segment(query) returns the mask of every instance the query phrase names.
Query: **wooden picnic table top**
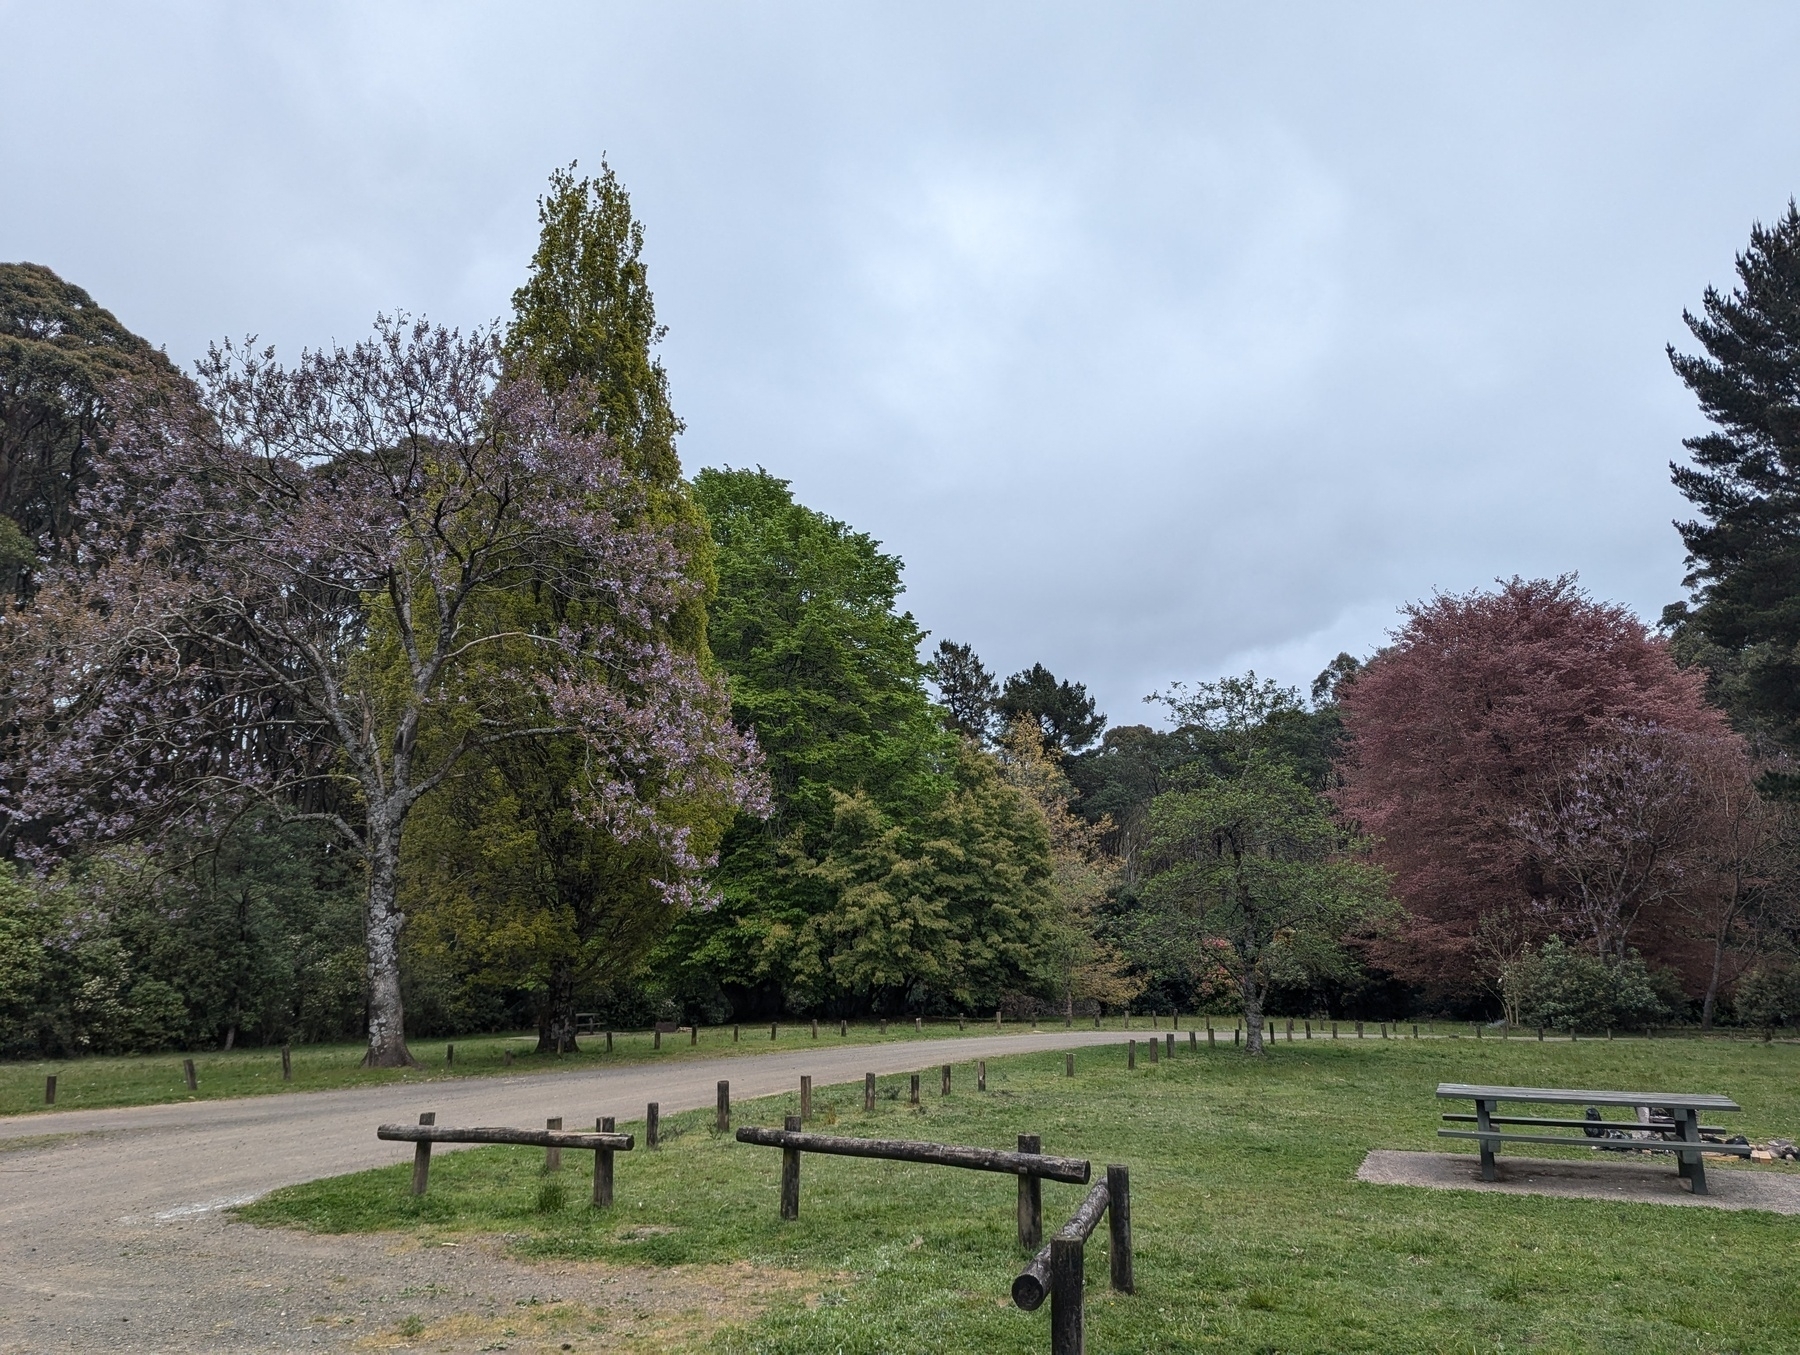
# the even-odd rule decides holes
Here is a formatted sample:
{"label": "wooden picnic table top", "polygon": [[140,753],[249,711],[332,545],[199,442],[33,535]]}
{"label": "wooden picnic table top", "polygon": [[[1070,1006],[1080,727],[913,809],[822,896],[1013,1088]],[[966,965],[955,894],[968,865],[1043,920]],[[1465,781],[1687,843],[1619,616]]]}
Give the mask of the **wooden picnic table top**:
{"label": "wooden picnic table top", "polygon": [[1440,1083],[1436,1093],[1439,1098],[1526,1102],[1550,1104],[1585,1104],[1619,1106],[1654,1106],[1700,1110],[1741,1111],[1741,1107],[1728,1097],[1715,1094],[1617,1091],[1543,1088],[1452,1083]]}

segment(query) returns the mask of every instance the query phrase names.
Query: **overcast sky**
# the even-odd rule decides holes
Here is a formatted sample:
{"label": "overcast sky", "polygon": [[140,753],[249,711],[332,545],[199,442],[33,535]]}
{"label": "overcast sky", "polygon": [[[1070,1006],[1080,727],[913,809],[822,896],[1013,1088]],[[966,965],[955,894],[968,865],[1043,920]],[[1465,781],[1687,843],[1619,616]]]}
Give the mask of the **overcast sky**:
{"label": "overcast sky", "polygon": [[0,2],[0,258],[49,264],[185,365],[215,337],[256,333],[286,351],[361,336],[377,311],[400,308],[463,326],[502,316],[536,241],[535,202],[553,166],[611,160],[644,223],[686,465],[760,465],[792,481],[799,499],[872,533],[906,560],[909,607],[934,636],[968,640],[1002,674],[1038,660],[1089,685],[1117,724],[1153,717],[1138,699],[1155,688],[1251,668],[1303,685],[1340,649],[1368,653],[1407,601],[1508,576],[1578,571],[1590,591],[1654,616],[1680,593],[1681,555],[1666,464],[1700,420],[1663,354],[1708,283],[1727,286],[1752,221],[1772,219],[1800,187],[1800,9],[1791,5],[1443,6],[489,4],[117,5]]}

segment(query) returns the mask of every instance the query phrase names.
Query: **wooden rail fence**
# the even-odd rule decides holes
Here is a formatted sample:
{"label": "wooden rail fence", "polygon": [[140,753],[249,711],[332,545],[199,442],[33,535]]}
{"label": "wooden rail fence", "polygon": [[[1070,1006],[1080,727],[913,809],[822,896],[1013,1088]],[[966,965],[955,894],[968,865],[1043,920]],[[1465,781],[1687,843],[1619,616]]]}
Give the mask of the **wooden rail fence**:
{"label": "wooden rail fence", "polygon": [[452,1127],[435,1125],[435,1112],[422,1113],[418,1125],[387,1124],[377,1127],[377,1139],[415,1143],[415,1156],[411,1193],[419,1197],[427,1193],[431,1148],[434,1143],[501,1144],[541,1147],[546,1150],[546,1169],[560,1169],[560,1149],[592,1150],[595,1154],[593,1202],[597,1208],[612,1205],[613,1153],[633,1150],[635,1136],[615,1132],[613,1117],[597,1119],[595,1132],[562,1130],[560,1117],[552,1120],[544,1131],[506,1127]]}

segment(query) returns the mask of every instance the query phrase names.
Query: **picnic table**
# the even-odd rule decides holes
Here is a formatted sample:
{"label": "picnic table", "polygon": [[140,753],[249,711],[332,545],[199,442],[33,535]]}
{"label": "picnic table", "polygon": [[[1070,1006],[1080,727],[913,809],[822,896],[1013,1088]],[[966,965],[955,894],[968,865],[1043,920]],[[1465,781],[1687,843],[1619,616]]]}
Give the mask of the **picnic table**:
{"label": "picnic table", "polygon": [[[1439,1129],[1439,1137],[1475,1139],[1479,1145],[1483,1180],[1496,1181],[1495,1151],[1502,1141],[1594,1147],[1603,1146],[1673,1153],[1678,1159],[1678,1176],[1688,1180],[1694,1194],[1707,1194],[1702,1154],[1707,1152],[1748,1157],[1750,1145],[1703,1141],[1702,1134],[1724,1134],[1727,1130],[1698,1122],[1701,1112],[1739,1112],[1742,1108],[1728,1097],[1714,1094],[1563,1089],[1443,1083],[1436,1088],[1439,1099],[1474,1101],[1474,1113],[1447,1113],[1444,1120],[1475,1124],[1474,1130]],[[1638,1115],[1634,1120],[1574,1119],[1498,1115],[1502,1103],[1631,1108]],[[1505,1132],[1496,1125],[1582,1130],[1582,1136]],[[1623,1143],[1607,1131],[1627,1131],[1633,1136]],[[1635,1137],[1644,1132],[1655,1133],[1655,1138]]]}

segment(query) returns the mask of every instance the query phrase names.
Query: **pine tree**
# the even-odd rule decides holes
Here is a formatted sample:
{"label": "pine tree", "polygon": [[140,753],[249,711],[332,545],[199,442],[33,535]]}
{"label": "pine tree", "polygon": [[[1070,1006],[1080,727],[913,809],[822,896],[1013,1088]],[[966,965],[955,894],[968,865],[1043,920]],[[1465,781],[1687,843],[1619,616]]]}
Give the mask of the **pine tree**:
{"label": "pine tree", "polygon": [[1668,352],[1673,368],[1696,397],[1713,430],[1685,440],[1693,465],[1671,464],[1675,484],[1697,509],[1699,518],[1677,525],[1688,552],[1690,601],[1666,608],[1663,621],[1676,629],[1680,650],[1704,661],[1715,676],[1715,693],[1731,705],[1742,726],[1761,729],[1790,744],[1800,743],[1800,502],[1800,212],[1792,201],[1774,226],[1753,225],[1749,248],[1735,260],[1739,284],[1728,296],[1708,287],[1699,316],[1684,312],[1684,321],[1705,350],[1703,354]]}

